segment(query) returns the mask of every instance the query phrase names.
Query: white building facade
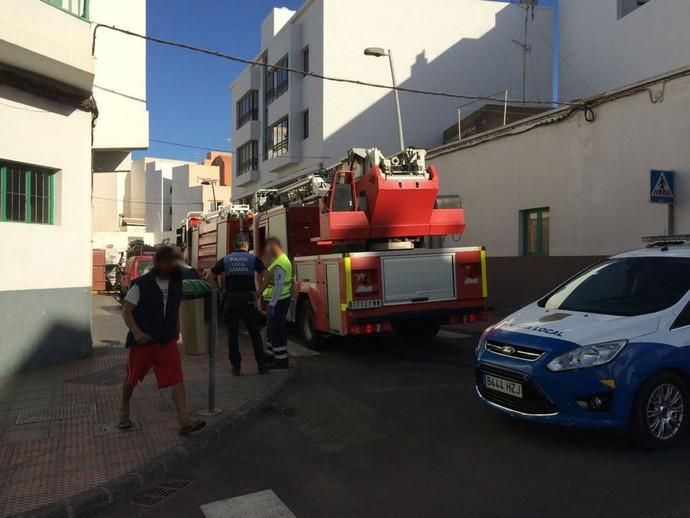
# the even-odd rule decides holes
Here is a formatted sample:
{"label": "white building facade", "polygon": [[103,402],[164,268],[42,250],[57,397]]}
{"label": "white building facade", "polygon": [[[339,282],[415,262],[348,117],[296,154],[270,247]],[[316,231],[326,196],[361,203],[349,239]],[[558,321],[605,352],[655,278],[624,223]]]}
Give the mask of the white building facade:
{"label": "white building facade", "polygon": [[[133,44],[124,35],[99,36],[95,52],[92,56],[92,20],[145,32],[145,1],[127,0],[114,4],[106,0],[3,0],[0,16],[0,140],[0,263],[7,273],[0,282],[0,376],[81,356],[90,351],[92,261],[91,188],[92,169],[115,171],[132,149],[147,146],[148,128],[145,100],[145,44]],[[116,92],[107,95],[96,86]],[[95,153],[92,165],[92,137]]]}
{"label": "white building facade", "polygon": [[[489,259],[489,297],[491,306],[510,309],[534,300],[581,269],[603,257],[643,246],[643,238],[669,234],[690,234],[690,147],[686,144],[690,130],[690,67],[682,71],[588,99],[588,111],[566,107],[453,144],[430,150],[428,158],[439,171],[442,194],[461,194],[468,227],[460,243],[486,246]],[[675,179],[675,200],[672,219],[667,205],[650,202],[652,170],[672,171]]]}
{"label": "white building facade", "polygon": [[[387,154],[400,150],[393,91],[328,81],[270,68],[275,65],[329,76],[391,85],[391,73],[387,59],[365,56],[363,52],[366,47],[381,47],[391,50],[399,86],[482,96],[497,94],[500,98],[507,89],[511,98],[521,98],[523,77],[522,47],[525,10],[511,3],[476,0],[434,0],[432,4],[409,0],[364,1],[309,0],[296,13],[284,8],[272,10],[262,25],[261,51],[255,60],[270,66],[248,66],[233,82],[234,201],[246,198],[259,189],[278,185],[338,161],[353,147],[379,147]],[[441,144],[443,130],[457,120],[458,110],[465,100],[408,94],[400,94],[406,146],[431,147]],[[525,96],[533,100],[549,101],[552,97],[551,10],[538,8],[529,26],[544,36],[532,43],[525,75]],[[348,23],[354,23],[357,28],[352,31]]]}
{"label": "white building facade", "polygon": [[[565,101],[583,99],[592,110],[572,110],[568,107],[431,150],[428,157],[440,171],[442,194],[461,194],[469,226],[461,242],[486,245],[489,255],[491,305],[510,308],[530,301],[599,258],[642,245],[643,236],[690,233],[690,192],[688,186],[690,157],[688,153],[690,78],[690,35],[685,26],[690,17],[690,2],[679,0],[559,0],[560,42],[559,60],[560,98]],[[676,194],[672,221],[667,206],[649,203],[651,170],[674,171]]]}
{"label": "white building facade", "polygon": [[690,2],[683,0],[560,0],[560,91],[563,99],[584,98],[641,81],[690,64],[690,33],[687,29],[687,24],[690,19]]}

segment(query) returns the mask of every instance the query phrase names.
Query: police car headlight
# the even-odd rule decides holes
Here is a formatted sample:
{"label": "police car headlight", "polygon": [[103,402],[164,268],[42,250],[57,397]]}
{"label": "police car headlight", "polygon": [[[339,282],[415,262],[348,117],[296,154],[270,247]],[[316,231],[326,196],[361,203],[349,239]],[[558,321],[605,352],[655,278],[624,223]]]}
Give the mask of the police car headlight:
{"label": "police car headlight", "polygon": [[552,360],[547,366],[548,369],[555,372],[600,366],[605,364],[613,360],[627,344],[627,340],[622,340],[581,347],[560,356]]}
{"label": "police car headlight", "polygon": [[493,328],[492,326],[486,329],[481,335],[475,348],[475,354],[478,354],[484,347],[486,343],[488,335]]}

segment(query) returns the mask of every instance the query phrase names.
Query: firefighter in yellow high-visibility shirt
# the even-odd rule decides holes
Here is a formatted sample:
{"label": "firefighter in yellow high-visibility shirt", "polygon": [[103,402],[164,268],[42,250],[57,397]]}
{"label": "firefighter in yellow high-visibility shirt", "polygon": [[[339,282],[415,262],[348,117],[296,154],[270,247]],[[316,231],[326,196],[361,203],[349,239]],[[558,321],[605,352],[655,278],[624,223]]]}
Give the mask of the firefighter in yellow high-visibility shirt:
{"label": "firefighter in yellow high-visibility shirt", "polygon": [[267,278],[268,283],[263,290],[263,298],[268,303],[267,315],[268,319],[267,328],[267,337],[270,344],[266,352],[266,358],[269,362],[273,356],[273,362],[267,364],[274,368],[288,368],[287,329],[286,321],[291,302],[292,282],[292,264],[283,250],[279,239],[271,237],[266,240],[266,251],[272,261],[268,268],[269,274]]}

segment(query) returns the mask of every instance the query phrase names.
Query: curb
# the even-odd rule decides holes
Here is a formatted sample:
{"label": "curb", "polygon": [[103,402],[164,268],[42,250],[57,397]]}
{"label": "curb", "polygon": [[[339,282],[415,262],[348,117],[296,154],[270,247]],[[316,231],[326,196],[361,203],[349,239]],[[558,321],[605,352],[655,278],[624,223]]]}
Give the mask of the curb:
{"label": "curb", "polygon": [[117,477],[100,486],[91,489],[64,500],[15,516],[15,518],[73,518],[94,516],[101,511],[115,503],[123,501],[165,476],[187,460],[228,437],[235,426],[265,405],[295,377],[298,371],[297,364],[293,363],[286,373],[277,383],[266,390],[256,398],[226,417],[220,418],[217,422],[185,440],[183,444],[169,450],[140,466],[136,470]]}

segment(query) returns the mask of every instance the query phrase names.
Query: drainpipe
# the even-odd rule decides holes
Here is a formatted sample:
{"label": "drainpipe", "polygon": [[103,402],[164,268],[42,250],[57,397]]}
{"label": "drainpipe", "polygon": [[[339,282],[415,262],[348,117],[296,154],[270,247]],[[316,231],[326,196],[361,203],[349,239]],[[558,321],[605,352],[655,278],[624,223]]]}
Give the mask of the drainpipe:
{"label": "drainpipe", "polygon": [[560,15],[559,0],[552,0],[553,30],[553,42],[552,46],[553,52],[552,88],[552,100],[553,108],[558,108],[560,99],[560,75]]}

